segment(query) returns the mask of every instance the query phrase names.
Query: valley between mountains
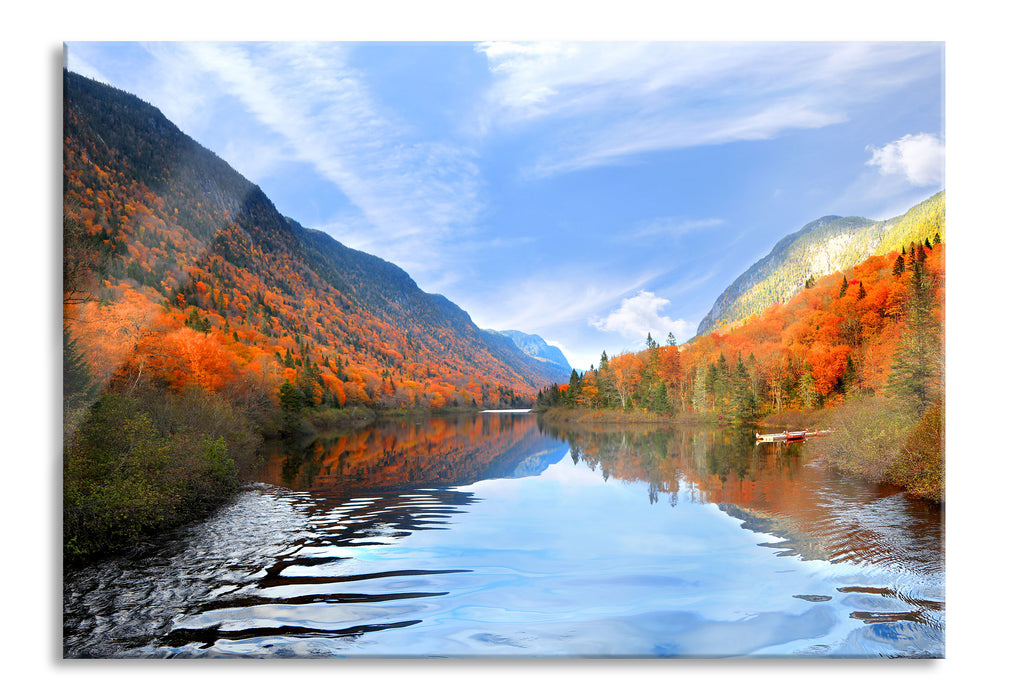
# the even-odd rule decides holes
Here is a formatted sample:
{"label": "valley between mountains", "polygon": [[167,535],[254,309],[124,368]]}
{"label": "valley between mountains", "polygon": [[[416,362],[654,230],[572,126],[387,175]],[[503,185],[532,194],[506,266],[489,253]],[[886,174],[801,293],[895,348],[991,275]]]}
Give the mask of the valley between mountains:
{"label": "valley between mountains", "polygon": [[[900,450],[915,430],[922,450],[941,433],[943,375],[945,192],[888,221],[827,216],[786,237],[722,293],[690,342],[648,337],[644,350],[601,353],[598,366],[574,370],[559,349],[521,330],[481,330],[465,311],[443,296],[423,292],[404,270],[373,255],[356,251],[281,214],[259,188],[170,123],[156,108],[122,91],[65,71],[63,133],[64,513],[65,554],[72,559],[106,551],[205,513],[235,493],[242,469],[255,463],[262,436],[293,436],[371,421],[378,412],[418,412],[536,407],[575,420],[675,420],[746,423],[794,412],[835,409],[864,400],[889,402],[872,409],[900,419]],[[929,498],[942,491],[942,480],[929,471]],[[863,430],[865,417],[853,421],[850,430]],[[894,452],[881,470],[901,462]]]}

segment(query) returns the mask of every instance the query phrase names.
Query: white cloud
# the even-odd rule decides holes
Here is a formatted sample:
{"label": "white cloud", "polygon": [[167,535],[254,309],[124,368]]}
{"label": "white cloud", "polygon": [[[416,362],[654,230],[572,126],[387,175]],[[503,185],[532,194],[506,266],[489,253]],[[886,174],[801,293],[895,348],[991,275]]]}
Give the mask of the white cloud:
{"label": "white cloud", "polygon": [[587,267],[577,268],[558,266],[546,271],[537,272],[509,282],[506,294],[502,294],[501,289],[497,284],[478,290],[471,285],[453,290],[451,297],[469,311],[478,325],[502,330],[515,329],[542,334],[569,323],[583,324],[585,319],[609,305],[613,299],[624,295],[646,283],[653,275],[647,271],[642,271],[635,277],[628,279],[612,279]]}
{"label": "white cloud", "polygon": [[903,176],[912,184],[917,186],[940,185],[944,182],[945,156],[945,145],[933,134],[920,133],[916,135],[907,135],[880,148],[867,147],[873,155],[866,165],[876,166],[881,174],[886,175],[898,174]]}
{"label": "white cloud", "polygon": [[529,44],[488,42],[476,48],[486,56],[494,81],[487,94],[481,123],[485,132],[494,128],[519,129],[534,122],[540,127],[557,129],[539,161],[527,169],[527,176],[538,177],[621,162],[632,155],[653,151],[774,138],[785,130],[818,128],[846,121],[849,107],[904,86],[924,76],[920,63],[913,60],[936,50],[936,44],[902,43],[746,43],[738,44],[659,42]]}
{"label": "white cloud", "polygon": [[600,330],[618,333],[626,339],[639,343],[649,334],[658,342],[663,343],[668,333],[672,331],[679,341],[693,336],[697,325],[681,319],[674,320],[661,314],[661,310],[670,303],[667,299],[657,297],[653,292],[641,291],[636,296],[623,300],[618,308],[604,318],[590,321],[591,324]]}

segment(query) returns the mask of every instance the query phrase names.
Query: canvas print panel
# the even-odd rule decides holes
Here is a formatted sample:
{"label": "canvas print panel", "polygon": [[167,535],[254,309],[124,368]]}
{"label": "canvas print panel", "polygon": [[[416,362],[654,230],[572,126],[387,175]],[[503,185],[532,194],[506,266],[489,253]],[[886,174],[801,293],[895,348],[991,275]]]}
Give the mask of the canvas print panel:
{"label": "canvas print panel", "polygon": [[597,657],[945,657],[945,222],[942,43],[73,43],[63,73],[63,464],[64,656],[68,658]]}

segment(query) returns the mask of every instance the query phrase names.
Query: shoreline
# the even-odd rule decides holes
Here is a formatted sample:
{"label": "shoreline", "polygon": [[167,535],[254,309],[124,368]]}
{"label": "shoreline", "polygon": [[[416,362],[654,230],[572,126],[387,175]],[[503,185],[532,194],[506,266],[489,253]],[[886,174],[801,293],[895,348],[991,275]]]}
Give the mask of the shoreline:
{"label": "shoreline", "polygon": [[[876,470],[868,469],[857,452],[850,455],[838,450],[829,450],[830,440],[845,440],[844,429],[850,420],[843,408],[827,407],[816,409],[787,411],[762,417],[753,423],[740,425],[758,430],[842,429],[834,435],[818,438],[817,447],[810,449],[810,461],[818,460],[848,478],[870,483],[897,487],[913,498],[918,498],[945,507],[945,498],[943,485],[921,487],[922,476],[908,473],[910,469],[899,461],[900,448]],[[610,426],[632,426],[728,428],[734,426],[716,415],[680,414],[667,415],[634,411],[606,410],[560,407],[555,406],[532,411],[546,422],[553,425]],[[896,442],[903,446],[909,435],[895,435]],[[934,482],[938,477],[933,473],[925,477]],[[918,454],[921,463],[929,461]],[[912,446],[909,442],[904,449]]]}

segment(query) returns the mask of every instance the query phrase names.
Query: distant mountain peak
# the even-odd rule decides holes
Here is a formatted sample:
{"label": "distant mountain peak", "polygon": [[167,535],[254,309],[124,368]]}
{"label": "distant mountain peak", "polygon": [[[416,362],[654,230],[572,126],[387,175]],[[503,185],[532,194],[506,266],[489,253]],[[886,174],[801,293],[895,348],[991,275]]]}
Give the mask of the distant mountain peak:
{"label": "distant mountain peak", "polygon": [[498,333],[511,339],[522,352],[531,357],[559,368],[565,375],[565,381],[573,368],[560,349],[547,343],[540,335],[530,334],[515,330],[506,330],[504,331],[489,331],[494,333]]}

